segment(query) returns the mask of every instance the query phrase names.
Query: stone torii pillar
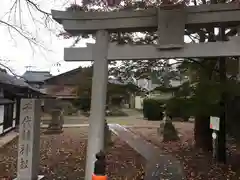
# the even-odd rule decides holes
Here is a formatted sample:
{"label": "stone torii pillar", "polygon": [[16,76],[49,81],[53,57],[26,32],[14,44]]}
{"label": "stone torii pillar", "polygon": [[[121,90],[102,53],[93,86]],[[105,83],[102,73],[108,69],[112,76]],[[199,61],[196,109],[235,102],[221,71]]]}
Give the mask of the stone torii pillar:
{"label": "stone torii pillar", "polygon": [[91,111],[89,121],[88,143],[87,148],[86,172],[85,179],[90,180],[93,172],[94,167],[94,163],[96,159],[95,156],[98,152],[104,148],[104,135],[105,115],[106,97],[108,77],[108,62],[107,58],[108,50],[109,35],[108,31],[104,30],[100,30],[96,32],[96,42],[95,47],[92,53],[94,62],[93,69],[92,89],[91,104]]}

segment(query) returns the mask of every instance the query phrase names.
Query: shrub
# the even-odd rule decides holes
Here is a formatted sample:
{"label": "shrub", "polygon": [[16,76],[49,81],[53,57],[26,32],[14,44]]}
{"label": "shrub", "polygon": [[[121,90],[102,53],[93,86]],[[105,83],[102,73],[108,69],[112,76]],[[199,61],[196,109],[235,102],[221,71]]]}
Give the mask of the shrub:
{"label": "shrub", "polygon": [[143,113],[144,117],[148,119],[149,120],[162,120],[163,116],[163,110],[162,105],[164,104],[160,101],[155,99],[151,99],[147,98],[149,99],[144,99],[143,104]]}
{"label": "shrub", "polygon": [[177,98],[173,98],[169,100],[166,105],[166,110],[167,114],[173,118],[182,118],[188,120],[188,116],[189,118],[192,114],[193,116],[192,108],[193,110],[192,103],[187,99]]}
{"label": "shrub", "polygon": [[206,116],[219,116],[219,112],[218,114],[219,110],[220,112],[219,105],[215,103],[211,103],[205,102],[205,100],[193,98],[183,98],[177,97],[170,99],[166,104],[166,113],[174,118],[180,118],[187,119],[191,116],[195,116],[199,114]]}

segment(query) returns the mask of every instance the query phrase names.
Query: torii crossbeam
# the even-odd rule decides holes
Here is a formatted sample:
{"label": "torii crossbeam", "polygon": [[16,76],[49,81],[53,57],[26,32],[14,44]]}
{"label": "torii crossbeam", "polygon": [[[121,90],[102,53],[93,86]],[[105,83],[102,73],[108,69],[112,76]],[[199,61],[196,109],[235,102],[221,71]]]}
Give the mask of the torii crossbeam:
{"label": "torii crossbeam", "polygon": [[[159,50],[153,45],[118,45],[114,43],[109,44],[107,60],[143,60],[171,58],[183,58],[218,57],[232,57],[240,55],[240,37],[236,36],[229,41],[225,41],[202,43],[186,43],[181,49],[165,50]],[[64,48],[64,61],[86,61],[93,60],[92,52],[94,51],[94,44],[86,47],[80,48]]]}

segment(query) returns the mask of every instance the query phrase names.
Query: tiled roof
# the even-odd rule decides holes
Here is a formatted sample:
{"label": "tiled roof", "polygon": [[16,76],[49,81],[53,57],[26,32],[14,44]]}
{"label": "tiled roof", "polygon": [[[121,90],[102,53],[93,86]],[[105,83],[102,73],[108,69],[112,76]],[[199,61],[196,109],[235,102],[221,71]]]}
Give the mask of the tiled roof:
{"label": "tiled roof", "polygon": [[26,71],[23,75],[22,77],[28,82],[45,82],[43,81],[49,78],[53,76],[49,73],[51,72],[45,71]]}
{"label": "tiled roof", "polygon": [[0,83],[5,84],[6,84],[22,87],[27,87],[28,85],[24,80],[16,78],[17,77],[12,76],[7,73],[3,71],[0,71]]}
{"label": "tiled roof", "polygon": [[[83,77],[87,77],[92,78],[92,67],[88,67],[82,68],[84,67],[81,67],[77,68],[55,76],[53,76],[50,78],[45,80],[46,85],[47,84],[50,84],[55,80],[58,78],[59,78],[62,84],[70,85],[74,85],[78,84],[80,78]],[[116,79],[112,78],[109,78],[108,83],[120,85],[126,85],[130,83],[132,82],[130,81],[120,81]],[[58,84],[57,82],[56,84]]]}
{"label": "tiled roof", "polygon": [[9,74],[3,70],[1,68],[0,71],[0,82],[1,84],[5,84],[14,86],[22,88],[28,88],[35,91],[39,91],[39,90],[31,86],[22,79],[20,78],[18,78]]}

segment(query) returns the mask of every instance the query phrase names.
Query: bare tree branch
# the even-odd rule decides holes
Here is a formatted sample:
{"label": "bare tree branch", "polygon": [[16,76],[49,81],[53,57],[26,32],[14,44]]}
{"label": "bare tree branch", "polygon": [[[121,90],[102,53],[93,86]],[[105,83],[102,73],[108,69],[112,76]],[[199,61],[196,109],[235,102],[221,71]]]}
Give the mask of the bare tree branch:
{"label": "bare tree branch", "polygon": [[51,13],[49,13],[39,8],[39,6],[35,3],[30,0],[25,0],[25,1],[35,8],[35,9],[43,14],[48,15],[46,16],[51,16]]}
{"label": "bare tree branch", "polygon": [[[30,0],[24,0],[25,3],[21,3],[24,1],[20,0],[15,0],[11,6],[10,10],[6,13],[4,15],[0,20],[0,24],[1,24],[7,27],[8,29],[9,34],[13,41],[16,43],[16,41],[12,34],[11,30],[13,30],[19,34],[22,37],[27,40],[31,48],[34,50],[33,46],[49,51],[49,49],[45,46],[43,42],[39,41],[41,40],[37,38],[37,29],[35,33],[35,34],[28,31],[26,27],[23,23],[23,17],[24,15],[22,14],[23,10],[25,11],[25,9],[21,8],[26,7],[32,21],[36,27],[36,29],[40,27],[37,27],[38,24],[43,26],[49,30],[51,29],[47,26],[48,22],[54,22],[51,18],[51,13],[49,13],[41,9],[38,4]],[[36,17],[31,13],[34,12],[32,11],[41,13],[44,17],[45,18],[40,18]],[[8,15],[8,19],[4,20],[4,16],[5,18],[7,14]],[[51,33],[53,32],[52,30]]]}
{"label": "bare tree branch", "polygon": [[[13,75],[16,77],[22,78],[22,77],[13,72],[13,70],[7,66],[1,63],[0,62],[0,66],[4,67],[6,69]],[[0,61],[3,61],[1,58]]]}
{"label": "bare tree branch", "polygon": [[36,40],[35,42],[34,38],[29,38],[29,36],[28,36],[26,31],[21,31],[23,30],[19,27],[16,27],[16,26],[4,21],[0,20],[0,24],[6,25],[7,26],[11,28],[17,32],[18,33],[25,38],[29,40],[33,43],[36,44]]}

